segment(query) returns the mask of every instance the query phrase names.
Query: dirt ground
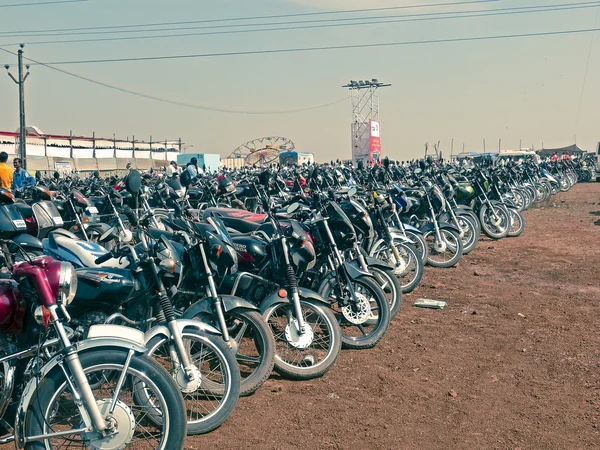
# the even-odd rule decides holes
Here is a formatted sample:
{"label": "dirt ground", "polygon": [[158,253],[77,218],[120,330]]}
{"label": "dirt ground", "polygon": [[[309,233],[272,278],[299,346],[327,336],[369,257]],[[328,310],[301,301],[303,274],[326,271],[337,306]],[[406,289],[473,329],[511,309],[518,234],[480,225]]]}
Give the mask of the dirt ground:
{"label": "dirt ground", "polygon": [[[188,438],[188,448],[259,449],[309,448],[404,449],[473,449],[480,448],[517,449],[600,448],[600,260],[600,221],[600,183],[576,185],[570,192],[556,195],[544,205],[525,211],[526,229],[521,237],[493,241],[486,238],[453,269],[426,269],[421,288],[403,298],[403,306],[384,339],[375,349],[364,351],[343,351],[335,367],[324,378],[307,382],[293,382],[273,378],[252,397],[241,399],[231,418],[221,428],[207,436]],[[448,307],[441,311],[416,308],[412,305],[417,298],[447,299]]]}
{"label": "dirt ground", "polygon": [[[526,228],[522,237],[495,241],[481,239],[478,248],[452,269],[426,269],[421,288],[404,297],[402,308],[383,341],[375,349],[364,351],[343,351],[335,367],[323,378],[306,382],[291,382],[274,377],[252,397],[241,399],[231,418],[211,435],[188,438],[187,448],[247,449],[328,448],[359,449],[572,449],[600,448],[600,225],[600,183],[579,185],[526,212]],[[446,299],[449,305],[444,311],[414,308],[416,298]]]}

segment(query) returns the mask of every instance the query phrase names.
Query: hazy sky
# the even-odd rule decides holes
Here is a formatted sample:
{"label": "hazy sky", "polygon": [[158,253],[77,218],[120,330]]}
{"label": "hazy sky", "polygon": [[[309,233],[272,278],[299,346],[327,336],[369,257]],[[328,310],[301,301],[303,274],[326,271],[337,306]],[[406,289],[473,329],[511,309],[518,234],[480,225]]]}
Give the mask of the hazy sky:
{"label": "hazy sky", "polygon": [[[600,39],[589,49],[596,32],[566,35],[304,52],[93,64],[60,65],[62,69],[113,85],[151,95],[209,107],[255,111],[291,110],[333,102],[349,95],[341,86],[351,79],[377,78],[394,85],[381,91],[382,153],[398,160],[423,155],[424,143],[441,141],[441,148],[448,155],[452,138],[455,150],[481,151],[485,137],[488,151],[497,149],[499,137],[505,150],[522,146],[551,147],[577,143],[585,149],[594,150],[600,137],[597,107],[600,97]],[[16,52],[18,42],[26,42],[25,55],[44,62],[198,54],[431,40],[599,28],[597,1],[589,8],[536,13],[290,30],[302,21],[344,18],[393,17],[422,14],[581,3],[587,0],[501,0],[468,5],[443,6],[336,15],[324,15],[170,25],[171,31],[155,32],[166,27],[150,26],[140,33],[93,34],[86,27],[94,27],[252,17],[437,3],[445,0],[166,0],[92,0],[72,3],[2,8],[2,5],[39,2],[44,0],[0,0],[0,46]],[[39,126],[45,133],[89,135],[143,139],[183,139],[196,152],[228,154],[239,145],[256,137],[277,135],[291,138],[298,150],[313,152],[318,160],[350,157],[351,101],[347,100],[319,109],[289,114],[257,115],[214,112],[167,104],[108,89],[35,65],[26,84],[27,124]],[[107,38],[189,33],[241,30],[237,28],[203,28],[248,23],[284,28],[276,31],[78,43],[32,44],[37,41]],[[18,126],[17,86],[3,73],[0,78],[0,130],[14,131]],[[24,36],[33,30],[84,28],[77,33],[40,37]],[[15,66],[16,58],[0,51],[0,63]],[[580,108],[580,98],[589,55],[589,68]]]}

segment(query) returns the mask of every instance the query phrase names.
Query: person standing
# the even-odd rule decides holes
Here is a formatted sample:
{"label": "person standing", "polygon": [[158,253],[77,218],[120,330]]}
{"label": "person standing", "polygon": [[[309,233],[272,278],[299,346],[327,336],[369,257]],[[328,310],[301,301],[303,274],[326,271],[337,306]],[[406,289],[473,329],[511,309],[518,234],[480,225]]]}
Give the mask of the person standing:
{"label": "person standing", "polygon": [[198,165],[197,158],[193,156],[187,166],[187,170],[190,174],[192,181],[198,176],[198,168],[197,163]]}
{"label": "person standing", "polygon": [[34,186],[36,182],[34,177],[22,168],[22,160],[19,158],[15,158],[13,161],[14,171],[12,183],[12,190],[22,189],[28,187]]}
{"label": "person standing", "polygon": [[166,174],[168,178],[172,178],[174,174],[176,174],[178,173],[178,169],[177,164],[175,161],[171,161],[169,165],[166,170]]}
{"label": "person standing", "polygon": [[13,176],[13,171],[6,163],[8,159],[8,154],[5,152],[0,152],[0,181],[1,187],[9,190],[12,188]]}

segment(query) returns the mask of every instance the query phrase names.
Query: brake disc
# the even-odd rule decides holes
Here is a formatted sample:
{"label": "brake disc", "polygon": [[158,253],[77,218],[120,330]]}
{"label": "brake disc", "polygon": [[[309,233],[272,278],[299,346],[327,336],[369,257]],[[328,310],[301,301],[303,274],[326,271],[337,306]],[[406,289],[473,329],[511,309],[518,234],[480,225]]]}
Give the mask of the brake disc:
{"label": "brake disc", "polygon": [[355,293],[356,302],[346,305],[341,308],[344,318],[349,322],[356,325],[362,324],[371,318],[371,312],[369,299],[365,295],[361,293]]}

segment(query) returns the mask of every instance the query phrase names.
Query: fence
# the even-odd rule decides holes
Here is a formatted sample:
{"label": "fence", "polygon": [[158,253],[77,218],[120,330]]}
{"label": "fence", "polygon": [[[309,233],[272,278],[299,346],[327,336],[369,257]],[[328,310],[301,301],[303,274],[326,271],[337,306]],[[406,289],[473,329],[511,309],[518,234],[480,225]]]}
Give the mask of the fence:
{"label": "fence", "polygon": [[[104,139],[50,136],[27,136],[25,149],[27,168],[30,172],[40,171],[45,174],[51,174],[55,172],[69,172],[75,170],[82,172],[100,171],[104,175],[120,174],[125,171],[128,163],[134,168],[140,170],[157,169],[168,165],[169,161],[177,159],[181,145],[181,140],[176,141],[150,142],[108,140]],[[5,151],[9,156],[9,165],[18,153],[18,134],[14,133],[0,132],[0,151]]]}

